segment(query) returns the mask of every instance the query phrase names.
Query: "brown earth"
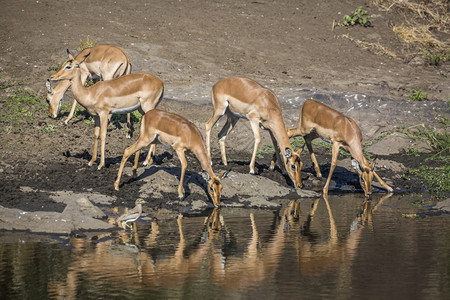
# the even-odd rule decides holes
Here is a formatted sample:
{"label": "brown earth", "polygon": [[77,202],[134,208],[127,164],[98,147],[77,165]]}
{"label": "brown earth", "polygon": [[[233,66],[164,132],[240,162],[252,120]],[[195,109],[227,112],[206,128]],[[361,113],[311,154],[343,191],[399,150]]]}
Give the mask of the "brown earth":
{"label": "brown earth", "polygon": [[[405,168],[419,165],[426,154],[414,158],[399,154],[413,144],[405,136],[393,135],[388,143],[379,144],[379,136],[397,126],[413,126],[421,122],[431,126],[437,125],[436,117],[448,117],[448,101],[450,96],[449,63],[436,67],[426,65],[419,55],[407,55],[406,48],[392,30],[392,26],[404,22],[407,16],[395,11],[381,11],[369,1],[358,3],[351,1],[201,1],[195,0],[159,1],[48,1],[3,0],[0,12],[0,72],[4,72],[0,81],[18,80],[23,87],[41,95],[45,102],[45,80],[52,72],[47,69],[64,61],[66,48],[74,51],[88,37],[99,44],[112,44],[120,47],[130,56],[134,72],[149,72],[161,78],[165,85],[165,98],[159,108],[181,114],[203,129],[211,113],[209,96],[212,85],[220,79],[235,75],[247,76],[274,90],[280,98],[287,126],[295,125],[302,102],[310,96],[323,101],[355,119],[362,128],[365,140],[373,143],[372,153],[380,152],[379,172],[397,191],[425,189],[401,178]],[[180,203],[167,199],[176,199],[176,177],[162,197],[157,197],[158,187],[166,184],[167,176],[161,176],[164,170],[178,177],[179,164],[174,151],[159,147],[156,168],[148,169],[135,181],[130,181],[129,172],[123,177],[121,191],[113,191],[113,183],[123,151],[137,139],[128,140],[118,124],[109,126],[106,149],[107,167],[99,171],[86,165],[92,152],[93,125],[86,122],[88,115],[82,110],[78,118],[66,127],[62,122],[67,114],[67,108],[57,120],[49,119],[46,109],[39,112],[19,129],[4,123],[1,133],[0,162],[1,195],[0,205],[27,210],[47,210],[62,211],[66,205],[54,202],[51,196],[58,191],[71,191],[75,193],[94,193],[112,197],[114,204],[130,206],[142,193],[141,187],[151,178],[161,178],[149,195],[155,207],[177,207]],[[237,174],[247,174],[253,140],[248,122],[242,120],[229,138],[229,155],[233,160],[230,167]],[[333,21],[340,22],[360,4],[372,15],[372,27],[332,28]],[[359,187],[348,159],[341,162],[333,177],[334,185],[342,189]],[[267,169],[271,154],[257,160],[259,174],[276,182],[270,188],[289,185],[280,171],[271,172]],[[344,34],[353,39],[382,44],[400,57],[395,59],[360,48]],[[305,162],[303,178],[307,189],[319,190],[322,183],[314,178],[308,154],[301,155]],[[197,174],[200,170],[194,158],[189,161],[190,177],[195,186],[203,186]],[[410,102],[408,96],[412,89],[427,91],[429,101]],[[194,189],[185,199],[186,203],[207,199],[204,191]],[[319,160],[326,176],[331,153],[319,150]],[[217,140],[213,140],[215,171],[228,169],[220,163]],[[1,89],[2,110],[6,107],[5,102],[16,87]],[[248,195],[256,188],[249,184],[243,186],[242,195]],[[237,202],[238,195],[223,199],[225,203]],[[69,91],[63,101],[68,104],[72,99]],[[262,145],[270,142],[266,132]]]}

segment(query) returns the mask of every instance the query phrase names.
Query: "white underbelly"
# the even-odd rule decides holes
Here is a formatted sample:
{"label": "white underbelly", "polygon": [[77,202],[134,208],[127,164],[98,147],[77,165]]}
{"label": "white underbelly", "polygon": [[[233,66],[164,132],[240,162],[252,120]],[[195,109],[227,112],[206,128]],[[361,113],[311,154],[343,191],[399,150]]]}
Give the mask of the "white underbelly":
{"label": "white underbelly", "polygon": [[128,107],[120,108],[113,110],[109,113],[114,114],[125,114],[130,113],[138,109],[141,105],[141,104],[139,101],[136,105]]}

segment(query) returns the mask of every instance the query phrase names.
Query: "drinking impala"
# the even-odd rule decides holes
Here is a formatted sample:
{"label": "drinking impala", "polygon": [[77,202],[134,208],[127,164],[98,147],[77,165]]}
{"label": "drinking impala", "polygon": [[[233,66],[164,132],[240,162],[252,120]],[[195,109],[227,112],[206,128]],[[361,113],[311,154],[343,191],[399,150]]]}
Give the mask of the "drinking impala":
{"label": "drinking impala", "polygon": [[[131,155],[136,152],[133,168],[133,175],[136,176],[136,172],[139,160],[140,150],[150,144],[162,143],[173,147],[176,152],[181,163],[181,171],[180,182],[178,188],[178,195],[181,200],[184,196],[185,192],[183,186],[185,173],[187,166],[185,151],[190,151],[196,156],[200,163],[202,168],[206,171],[203,176],[208,184],[207,190],[215,206],[220,206],[220,196],[222,188],[221,179],[225,177],[227,173],[225,172],[216,177],[212,169],[210,160],[206,151],[202,135],[198,129],[193,123],[182,117],[176,114],[163,111],[157,109],[153,109],[145,114],[141,119],[140,134],[136,143],[125,149],[116,180],[114,184],[116,190],[119,190],[119,186],[122,172],[126,162]],[[150,155],[155,155],[151,151]],[[152,162],[152,157],[150,163]]]}
{"label": "drinking impala", "polygon": [[364,191],[366,197],[370,197],[372,193],[371,183],[374,176],[387,191],[391,192],[394,190],[386,184],[377,174],[374,170],[375,166],[375,159],[370,162],[364,157],[361,144],[362,136],[360,129],[354,120],[331,108],[322,103],[312,100],[306,100],[302,107],[297,127],[288,129],[288,136],[293,137],[301,135],[305,140],[306,145],[309,151],[318,178],[322,176],[311,143],[314,139],[319,137],[332,142],[332,158],[331,165],[327,180],[323,190],[324,194],[327,194],[330,181],[337,162],[338,154],[340,147],[349,152],[353,158],[352,164],[359,176],[360,184]]}
{"label": "drinking impala", "polygon": [[[293,183],[295,188],[302,187],[301,178],[301,171],[302,163],[300,159],[300,155],[301,149],[296,152],[292,150],[283,118],[281,112],[281,106],[278,99],[273,91],[248,78],[242,77],[231,77],[218,82],[213,86],[212,93],[213,114],[206,124],[206,144],[208,156],[211,159],[210,142],[210,136],[211,130],[215,123],[226,113],[227,119],[225,125],[219,133],[219,141],[223,165],[227,165],[227,161],[225,149],[225,139],[240,117],[249,120],[254,136],[255,142],[252,156],[250,164],[250,173],[255,175],[255,162],[257,150],[261,139],[259,129],[260,127],[269,131],[274,147],[276,155],[280,156],[279,151],[284,151],[282,171],[286,171]],[[274,170],[274,163],[269,169]]]}

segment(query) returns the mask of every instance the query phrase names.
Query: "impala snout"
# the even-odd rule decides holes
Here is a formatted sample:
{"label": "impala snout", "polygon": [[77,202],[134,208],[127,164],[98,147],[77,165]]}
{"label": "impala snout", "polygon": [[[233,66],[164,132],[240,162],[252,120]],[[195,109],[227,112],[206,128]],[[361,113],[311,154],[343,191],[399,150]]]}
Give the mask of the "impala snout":
{"label": "impala snout", "polygon": [[60,108],[63,96],[64,91],[61,91],[57,86],[54,90],[51,86],[51,81],[55,79],[53,74],[46,82],[47,93],[46,97],[46,101],[49,106],[49,116],[54,119],[57,118],[58,113]]}

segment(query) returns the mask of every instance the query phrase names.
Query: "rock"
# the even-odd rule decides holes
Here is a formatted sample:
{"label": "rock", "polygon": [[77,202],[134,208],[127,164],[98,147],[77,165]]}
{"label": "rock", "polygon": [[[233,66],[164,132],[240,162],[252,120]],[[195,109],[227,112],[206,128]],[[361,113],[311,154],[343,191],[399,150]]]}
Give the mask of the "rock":
{"label": "rock", "polygon": [[447,199],[439,202],[433,207],[436,209],[446,212],[450,212],[450,198]]}
{"label": "rock", "polygon": [[107,216],[97,207],[92,204],[88,199],[83,197],[84,198],[80,198],[73,202],[68,203],[66,207],[63,212],[63,214],[77,214],[79,213],[86,216],[94,218],[102,218]]}
{"label": "rock", "polygon": [[426,142],[418,140],[418,141],[411,139],[405,135],[400,133],[395,133],[384,138],[380,141],[374,144],[367,148],[367,150],[374,154],[379,155],[384,155],[397,154],[410,149],[408,148],[414,148],[415,150],[424,152],[431,151],[430,146]]}

